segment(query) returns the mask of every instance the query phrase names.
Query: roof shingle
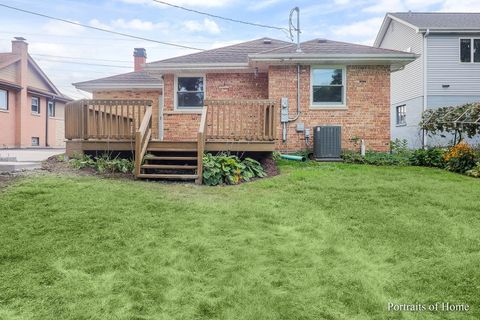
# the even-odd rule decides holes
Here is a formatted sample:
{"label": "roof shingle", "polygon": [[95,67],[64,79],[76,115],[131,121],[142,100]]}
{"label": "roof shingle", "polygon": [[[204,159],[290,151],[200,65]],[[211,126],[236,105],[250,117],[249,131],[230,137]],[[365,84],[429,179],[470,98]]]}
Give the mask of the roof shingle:
{"label": "roof shingle", "polygon": [[402,20],[421,29],[476,29],[480,30],[480,13],[453,13],[427,12],[429,13],[421,12],[398,12],[394,13],[388,13],[392,16]]}

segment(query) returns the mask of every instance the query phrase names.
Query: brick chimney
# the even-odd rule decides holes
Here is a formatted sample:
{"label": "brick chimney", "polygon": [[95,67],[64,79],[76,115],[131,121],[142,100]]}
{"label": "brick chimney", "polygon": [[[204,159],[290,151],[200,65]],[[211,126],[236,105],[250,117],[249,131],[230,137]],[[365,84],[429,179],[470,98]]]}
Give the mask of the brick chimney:
{"label": "brick chimney", "polygon": [[134,59],[134,71],[137,72],[142,71],[143,69],[143,64],[147,63],[146,62],[146,59],[147,57],[145,48],[134,48],[134,55],[133,53]]}
{"label": "brick chimney", "polygon": [[13,41],[12,42],[12,53],[15,54],[21,55],[22,57],[26,57],[28,53],[28,44],[25,40],[27,39],[20,37],[15,37]]}

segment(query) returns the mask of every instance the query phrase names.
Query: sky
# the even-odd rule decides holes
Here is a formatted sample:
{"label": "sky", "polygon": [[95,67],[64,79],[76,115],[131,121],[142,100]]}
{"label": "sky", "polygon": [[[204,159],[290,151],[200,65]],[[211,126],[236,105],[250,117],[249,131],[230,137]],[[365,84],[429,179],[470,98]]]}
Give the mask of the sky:
{"label": "sky", "polygon": [[[72,83],[133,71],[133,48],[142,47],[147,49],[147,62],[168,58],[197,51],[123,37],[68,24],[0,7],[0,52],[8,52],[11,48],[11,41],[14,36],[20,36],[27,39],[30,54],[63,93],[75,99],[89,97],[87,93],[74,89]],[[151,0],[87,0],[83,1],[65,0],[0,0],[0,3],[89,25],[152,39],[204,49],[209,49],[263,37],[270,37],[288,41],[288,37],[284,31],[240,24],[213,18],[159,4]],[[230,18],[279,27],[288,27],[289,12],[295,6],[300,7],[301,31],[301,41],[320,38],[372,45],[386,12],[419,11],[480,12],[480,0],[333,0],[329,1],[315,0],[164,0],[173,4]]]}

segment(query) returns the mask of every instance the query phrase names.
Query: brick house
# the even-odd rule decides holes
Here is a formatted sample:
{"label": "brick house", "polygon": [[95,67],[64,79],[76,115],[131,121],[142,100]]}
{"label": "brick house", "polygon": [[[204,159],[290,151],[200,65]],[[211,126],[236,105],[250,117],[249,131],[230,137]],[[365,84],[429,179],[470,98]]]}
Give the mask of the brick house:
{"label": "brick house", "polygon": [[[107,104],[118,99],[145,99],[152,100],[151,139],[158,150],[162,142],[196,142],[203,114],[206,109],[206,150],[218,151],[221,147],[220,142],[224,142],[223,148],[229,150],[289,152],[312,149],[314,126],[332,125],[341,127],[341,148],[354,149],[354,138],[364,139],[367,149],[385,151],[389,150],[390,134],[390,73],[400,69],[417,58],[415,54],[329,40],[317,39],[301,43],[299,51],[296,44],[268,38],[263,38],[234,45],[154,62],[146,63],[146,53],[144,49],[135,49],[135,72],[73,84],[76,88],[93,93],[94,103],[104,103],[104,99],[114,99]],[[71,142],[72,148],[85,150],[89,148],[84,142]],[[86,113],[97,112],[99,107],[85,103]],[[265,101],[273,103],[276,107],[270,110]],[[73,129],[71,139],[80,138]]]}
{"label": "brick house", "polygon": [[59,91],[28,53],[28,45],[23,38],[16,38],[12,43],[12,51],[8,53],[0,53],[0,144],[0,148],[27,147],[65,147],[64,120],[64,111],[65,103],[72,100]]}
{"label": "brick house", "polygon": [[[285,137],[278,118],[278,138],[276,149],[283,151],[294,151],[311,148],[305,141],[305,131],[297,133],[297,124],[301,123],[312,132],[314,125],[340,125],[342,129],[342,148],[352,148],[352,137],[359,137],[365,140],[367,148],[380,151],[388,150],[390,138],[390,71],[399,69],[415,59],[415,54],[327,40],[311,40],[301,44],[302,53],[297,53],[295,44],[278,40],[264,38],[239,44],[145,64],[146,50],[140,49],[135,50],[136,72],[74,84],[79,89],[91,92],[94,99],[114,99],[137,98],[154,100],[153,118],[159,120],[153,122],[153,136],[162,140],[195,140],[203,99],[271,99],[279,101],[283,97],[288,97],[290,118],[295,118],[297,113],[297,66],[300,66],[300,109],[300,114],[296,120],[288,122]],[[203,96],[192,103],[192,97],[199,93]],[[186,88],[185,94],[180,91]]]}

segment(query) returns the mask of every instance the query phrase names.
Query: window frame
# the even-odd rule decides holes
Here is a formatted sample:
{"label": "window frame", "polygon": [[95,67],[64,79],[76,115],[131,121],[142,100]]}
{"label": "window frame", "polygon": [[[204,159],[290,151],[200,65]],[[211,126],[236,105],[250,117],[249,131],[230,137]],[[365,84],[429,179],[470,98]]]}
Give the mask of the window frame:
{"label": "window frame", "polygon": [[[56,105],[54,100],[49,100],[51,99],[47,100],[47,111],[48,117],[53,118],[55,117],[56,113]],[[53,113],[50,112],[50,104],[52,104],[52,107]]]}
{"label": "window frame", "polygon": [[178,78],[203,78],[203,98],[205,102],[206,94],[206,74],[200,73],[195,73],[189,74],[191,73],[184,73],[186,74],[181,74],[175,75],[174,80],[174,110],[178,112],[197,113],[201,113],[204,106],[204,103],[201,107],[189,106],[178,106]]}
{"label": "window frame", "polygon": [[[40,137],[31,137],[31,146],[34,147],[39,147],[40,145]],[[34,141],[36,138],[37,143],[35,144],[34,145]]]}
{"label": "window frame", "polygon": [[[406,116],[407,116],[406,104],[400,104],[402,105],[398,105],[395,107],[396,125],[397,126],[406,126],[407,124],[407,120]],[[403,122],[398,121],[400,120],[399,114],[400,116],[399,109],[399,108],[403,108]]]}
{"label": "window frame", "polygon": [[[41,107],[41,101],[40,97],[36,96],[31,96],[31,113],[35,115],[40,115],[41,110],[40,105]],[[34,111],[33,108],[33,102],[35,98],[38,102],[37,107],[37,111]]]}
{"label": "window frame", "polygon": [[[475,40],[476,40],[480,41],[480,37],[460,37],[458,42],[459,46],[459,51],[458,49],[459,57],[459,63],[464,64],[480,64],[480,61],[476,62],[474,60],[474,54],[475,54],[474,50]],[[461,61],[461,52],[462,48],[461,46],[462,40],[470,40],[470,46],[471,44],[470,53],[470,62],[465,62]]]}
{"label": "window frame", "polygon": [[5,101],[6,103],[5,108],[4,108],[0,106],[0,110],[1,112],[5,112],[9,111],[9,91],[5,89],[1,88],[0,87],[0,91],[4,91],[6,96]]}
{"label": "window frame", "polygon": [[[347,74],[345,65],[311,65],[310,68],[310,109],[347,109],[346,98],[347,100]],[[327,102],[323,103],[315,103],[313,100],[313,74],[316,69],[342,69],[342,85],[343,89],[342,96],[342,103]]]}

